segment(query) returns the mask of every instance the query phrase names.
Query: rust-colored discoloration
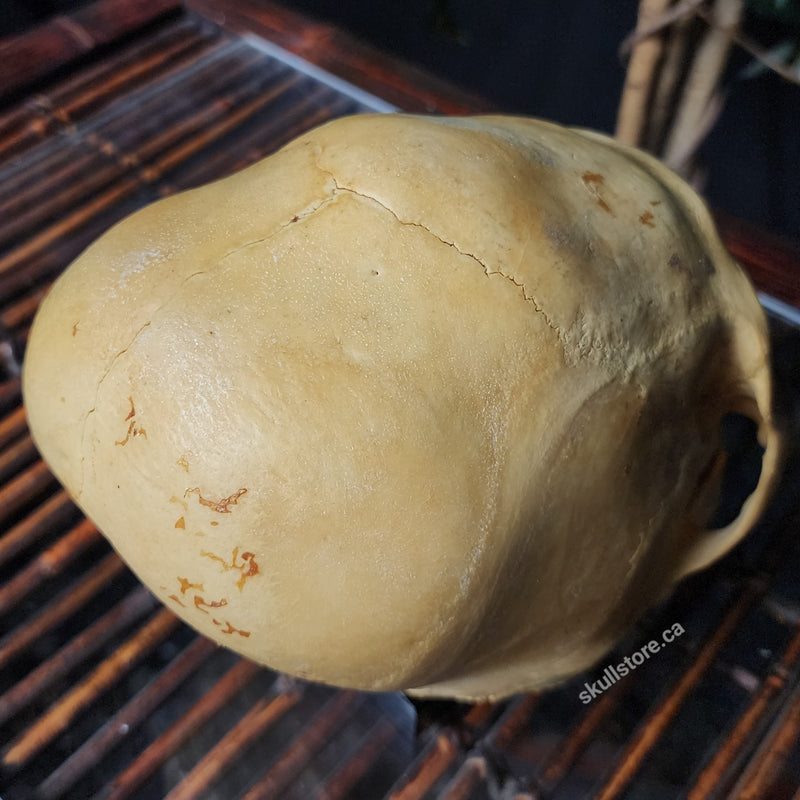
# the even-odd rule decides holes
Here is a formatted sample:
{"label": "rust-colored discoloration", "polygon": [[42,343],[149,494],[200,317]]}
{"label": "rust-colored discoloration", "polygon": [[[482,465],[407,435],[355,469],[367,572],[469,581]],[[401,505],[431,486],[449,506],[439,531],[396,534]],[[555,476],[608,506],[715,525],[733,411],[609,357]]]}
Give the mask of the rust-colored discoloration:
{"label": "rust-colored discoloration", "polygon": [[186,526],[185,524],[185,520],[183,516],[182,516],[175,522],[174,527],[177,529],[184,529],[184,531]]}
{"label": "rust-colored discoloration", "polygon": [[146,430],[142,428],[138,428],[135,422],[131,421],[125,436],[123,440],[115,440],[115,446],[124,446],[133,438],[137,436],[143,436],[147,437]]}
{"label": "rust-colored discoloration", "polygon": [[189,471],[189,465],[188,461],[185,456],[181,456],[177,461],[177,465],[181,466],[184,471],[188,473]]}
{"label": "rust-colored discoloration", "polygon": [[185,595],[187,591],[191,590],[195,590],[204,591],[204,585],[201,583],[193,583],[187,579],[178,576],[177,579],[180,585],[180,591],[182,595]]}
{"label": "rust-colored discoloration", "polygon": [[609,204],[601,197],[597,195],[596,199],[598,204],[602,210],[611,215],[613,215],[613,212]]}
{"label": "rust-colored discoloration", "polygon": [[219,522],[215,521],[211,521],[210,524],[210,525],[215,527],[219,525]]}
{"label": "rust-colored discoloration", "polygon": [[75,322],[72,327],[72,336],[75,338],[79,329],[79,323]]}
{"label": "rust-colored discoloration", "polygon": [[223,573],[233,570],[239,572],[240,576],[235,585],[242,591],[247,580],[259,574],[260,570],[255,558],[254,554],[248,551],[239,555],[239,547],[235,547],[232,552],[232,556],[230,562],[219,556],[207,551],[201,551],[201,556],[208,558],[221,564]]}
{"label": "rust-colored discoloration", "polygon": [[[252,634],[248,631],[235,628],[229,621],[225,620],[224,622],[225,628],[221,630],[221,633],[226,635],[235,633],[245,638],[247,638]],[[211,621],[213,621],[215,625],[217,625],[221,627],[223,623],[215,619]]]}
{"label": "rust-colored discoloration", "polygon": [[194,606],[202,612],[207,614],[210,612],[206,609],[212,609],[226,606],[228,603],[227,599],[223,598],[217,601],[207,601],[200,595],[198,594],[194,596]]}
{"label": "rust-colored discoloration", "polygon": [[663,203],[662,202],[661,200],[652,200],[654,201],[650,201],[650,205],[653,206],[657,206]]}
{"label": "rust-colored discoloration", "polygon": [[130,410],[124,421],[129,423],[125,437],[121,440],[115,441],[115,445],[120,446],[124,446],[133,438],[140,436],[148,437],[145,429],[140,427],[135,418],[136,412],[133,399],[129,396]]}
{"label": "rust-colored discoloration", "polygon": [[184,511],[188,511],[188,503],[184,500],[174,495],[170,497],[169,502],[179,504],[183,507]]}
{"label": "rust-colored discoloration", "polygon": [[247,488],[241,488],[233,494],[216,501],[205,498],[201,493],[199,487],[195,487],[186,490],[185,497],[191,494],[197,494],[199,502],[202,505],[210,508],[218,513],[231,513],[230,505],[238,505],[238,501],[241,496],[247,493]]}
{"label": "rust-colored discoloration", "polygon": [[639,216],[639,220],[642,224],[652,228],[656,227],[653,221],[654,217],[653,213],[649,211],[646,211]]}
{"label": "rust-colored discoloration", "polygon": [[228,600],[224,597],[218,600],[208,600],[200,593],[205,591],[203,583],[195,583],[186,578],[176,576],[180,586],[180,596],[177,594],[171,594],[168,598],[182,607],[187,609],[188,607],[184,600],[189,592],[194,608],[205,614],[209,614],[211,610],[221,608],[228,605]]}
{"label": "rust-colored discoloration", "polygon": [[610,206],[600,193],[600,189],[604,184],[605,179],[602,174],[589,171],[585,171],[581,177],[584,184],[594,198],[601,209],[607,213],[613,216],[613,211]]}

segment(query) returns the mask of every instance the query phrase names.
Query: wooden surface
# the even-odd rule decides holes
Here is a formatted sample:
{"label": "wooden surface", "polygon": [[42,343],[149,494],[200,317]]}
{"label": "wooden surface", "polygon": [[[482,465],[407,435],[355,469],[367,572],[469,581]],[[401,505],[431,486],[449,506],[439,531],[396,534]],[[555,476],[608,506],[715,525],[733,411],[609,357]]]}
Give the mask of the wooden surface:
{"label": "wooden surface", "polygon": [[796,308],[800,308],[800,244],[774,234],[724,212],[716,212],[715,217],[719,231],[726,245],[734,257],[743,264],[758,288],[776,298]]}
{"label": "wooden surface", "polygon": [[471,94],[401,60],[380,52],[335,26],[316,23],[269,0],[186,0],[186,7],[237,33],[255,33],[320,67],[390,102],[403,110],[421,113],[432,112],[448,114],[487,113],[500,110],[488,100]]}
{"label": "wooden surface", "polygon": [[72,14],[58,16],[46,23],[20,35],[0,40],[0,101],[16,96],[42,79],[58,70],[116,43],[127,36],[168,15],[180,13],[180,0],[102,0],[78,9]]}

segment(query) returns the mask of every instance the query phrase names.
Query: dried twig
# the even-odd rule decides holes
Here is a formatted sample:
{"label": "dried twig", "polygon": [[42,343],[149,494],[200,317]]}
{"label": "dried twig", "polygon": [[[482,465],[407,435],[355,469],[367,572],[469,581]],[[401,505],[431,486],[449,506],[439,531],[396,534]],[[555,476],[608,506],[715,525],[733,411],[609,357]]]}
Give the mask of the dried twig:
{"label": "dried twig", "polygon": [[682,17],[672,25],[659,72],[651,106],[647,127],[647,134],[643,141],[644,146],[653,153],[661,152],[669,125],[675,113],[676,98],[690,58],[691,35],[697,22],[695,15]]}
{"label": "dried twig", "polygon": [[[637,145],[641,142],[654,75],[663,50],[663,40],[661,36],[654,33],[644,38],[640,38],[634,48],[628,68],[617,120],[616,137],[625,144]],[[670,0],[640,0],[636,32],[650,29],[668,8]]]}
{"label": "dried twig", "polygon": [[697,141],[697,132],[707,120],[708,108],[715,93],[741,20],[745,0],[715,0],[712,13],[711,24],[697,51],[685,85],[681,102],[664,150],[664,161],[676,171],[685,172],[694,150],[688,145]]}
{"label": "dried twig", "polygon": [[624,57],[642,40],[660,32],[678,22],[692,18],[699,7],[707,0],[679,0],[675,4],[646,25],[637,24],[636,29],[624,39],[619,48],[620,56]]}
{"label": "dried twig", "polygon": [[[793,83],[800,84],[800,62],[791,66],[758,45],[739,30],[746,0],[640,0],[639,14],[635,31],[625,39],[620,48],[621,55],[632,51],[617,120],[617,138],[625,143],[642,146],[657,154],[671,167],[689,179],[698,175],[694,161],[695,154],[718,118],[724,105],[725,95],[720,86],[730,51],[734,44],[739,45],[766,66]],[[697,33],[702,35],[696,47]]]}
{"label": "dried twig", "polygon": [[696,165],[693,159],[699,148],[714,126],[722,112],[726,98],[726,93],[718,90],[709,100],[698,119],[696,127],[689,131],[686,138],[676,144],[676,149],[673,155],[674,163],[669,164],[700,190],[703,186],[696,181]]}

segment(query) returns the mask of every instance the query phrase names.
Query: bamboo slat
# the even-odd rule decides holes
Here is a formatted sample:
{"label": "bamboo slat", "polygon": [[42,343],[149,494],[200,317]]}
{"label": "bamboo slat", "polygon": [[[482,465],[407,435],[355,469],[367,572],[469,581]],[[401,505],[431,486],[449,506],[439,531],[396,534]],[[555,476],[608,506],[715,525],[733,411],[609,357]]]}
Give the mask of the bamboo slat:
{"label": "bamboo slat", "polygon": [[244,796],[242,800],[272,800],[283,797],[287,788],[311,760],[349,720],[359,704],[363,699],[353,692],[338,692],[321,708],[315,717],[286,749],[277,761],[264,776],[255,783]]}
{"label": "bamboo slat", "polygon": [[240,661],[225,674],[213,688],[182,717],[160,736],[128,767],[105,786],[97,795],[95,800],[124,800],[129,797],[156,772],[161,765],[172,755],[202,726],[230,702],[232,698],[252,680],[258,671],[256,665],[246,661]]}
{"label": "bamboo slat", "polygon": [[76,583],[58,595],[49,603],[43,606],[0,639],[0,668],[5,667],[40,638],[50,633],[93,598],[116,577],[122,573],[124,566],[120,559],[114,554],[110,554],[89,571],[83,574]]}
{"label": "bamboo slat", "polygon": [[81,778],[91,771],[98,769],[106,755],[145,720],[191,676],[209,657],[216,647],[209,639],[198,638],[172,661],[164,670],[124,706],[111,717],[65,761],[54,770],[36,789],[37,800],[53,800],[65,796]]}
{"label": "bamboo slat", "polygon": [[67,729],[70,724],[82,711],[95,702],[112,686],[117,682],[121,674],[131,669],[137,661],[145,656],[176,629],[179,620],[165,608],[157,614],[54,705],[21,735],[0,751],[0,763],[7,772],[18,770]]}
{"label": "bamboo slat", "polygon": [[90,657],[107,643],[155,607],[155,599],[142,587],[138,587],[126,598],[115,605],[99,619],[82,630],[67,644],[29,673],[12,688],[0,696],[0,726],[21,709],[37,700],[46,689]]}
{"label": "bamboo slat", "polygon": [[126,0],[109,0],[103,3],[93,3],[67,16],[57,16],[37,29],[0,41],[0,60],[4,65],[0,87],[0,99],[10,96],[33,84],[61,66],[90,53],[131,32],[145,27],[161,17],[178,11],[180,3],[175,0],[150,0],[146,2],[130,2]]}

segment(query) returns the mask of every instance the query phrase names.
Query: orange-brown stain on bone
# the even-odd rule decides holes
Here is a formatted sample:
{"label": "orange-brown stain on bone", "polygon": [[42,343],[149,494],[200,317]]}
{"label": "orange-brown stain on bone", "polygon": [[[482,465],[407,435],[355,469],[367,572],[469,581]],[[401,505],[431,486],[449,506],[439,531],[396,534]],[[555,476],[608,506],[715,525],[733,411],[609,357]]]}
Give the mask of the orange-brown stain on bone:
{"label": "orange-brown stain on bone", "polygon": [[195,487],[186,490],[185,497],[191,494],[197,494],[199,502],[202,505],[210,508],[218,513],[231,513],[229,506],[238,504],[238,501],[241,496],[247,493],[247,488],[241,488],[233,494],[216,501],[205,498],[201,493],[199,487]]}
{"label": "orange-brown stain on bone", "polygon": [[185,519],[182,515],[174,524],[174,528],[179,529],[184,529],[184,531],[186,526],[185,523]]}
{"label": "orange-brown stain on bone", "polygon": [[[245,638],[250,638],[251,632],[235,628],[229,621],[225,620],[224,621],[225,628],[221,630],[221,634],[231,634],[235,633]],[[212,622],[219,627],[223,626],[223,622],[213,618]]]}
{"label": "orange-brown stain on bone", "polygon": [[[192,583],[189,579],[178,576],[175,576],[180,588],[179,590],[181,596],[185,596],[188,591],[193,590],[197,590],[204,591],[203,583]],[[167,597],[185,609],[187,607],[180,597],[176,594],[172,593]]]}
{"label": "orange-brown stain on bone", "polygon": [[176,576],[180,586],[180,591],[182,595],[185,595],[187,591],[191,590],[195,590],[204,591],[204,585],[201,583],[192,583],[189,579]]}
{"label": "orange-brown stain on bone", "polygon": [[189,471],[189,465],[188,461],[185,456],[181,456],[176,462],[177,465],[181,466],[184,471],[188,473]]}
{"label": "orange-brown stain on bone", "polygon": [[218,601],[207,601],[200,595],[194,595],[194,604],[197,609],[207,614],[209,613],[207,609],[211,609],[220,608],[226,606],[228,603],[227,599],[223,598]]}
{"label": "orange-brown stain on bone", "polygon": [[652,228],[656,227],[653,221],[654,217],[653,213],[649,211],[646,211],[639,216],[639,220],[642,224]]}
{"label": "orange-brown stain on bone", "polygon": [[247,580],[259,574],[260,570],[253,553],[249,552],[245,552],[239,555],[239,547],[234,547],[230,562],[219,556],[207,551],[201,551],[201,556],[208,558],[221,564],[223,573],[233,570],[240,572],[240,576],[235,585],[242,591]]}
{"label": "orange-brown stain on bone", "polygon": [[140,427],[135,419],[136,413],[133,399],[129,396],[130,410],[124,421],[129,423],[125,437],[121,440],[115,441],[115,445],[120,446],[124,446],[133,438],[140,436],[148,437],[145,429]]}
{"label": "orange-brown stain on bone", "polygon": [[613,211],[610,206],[601,195],[601,189],[604,185],[605,178],[602,174],[589,171],[585,171],[581,177],[584,184],[602,210],[613,216]]}
{"label": "orange-brown stain on bone", "polygon": [[191,591],[193,593],[192,600],[194,607],[199,611],[205,614],[209,614],[209,608],[211,610],[224,607],[228,605],[228,601],[225,597],[218,600],[207,600],[199,593],[205,591],[203,583],[196,583],[184,577],[176,576],[178,582],[180,587],[180,597],[176,594],[171,594],[168,599],[172,600],[183,608],[188,608],[181,598]]}

